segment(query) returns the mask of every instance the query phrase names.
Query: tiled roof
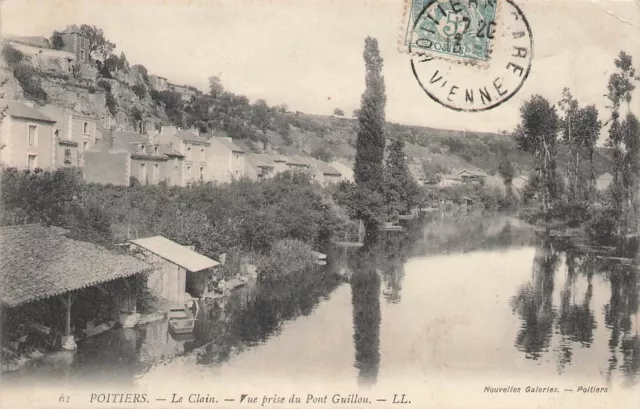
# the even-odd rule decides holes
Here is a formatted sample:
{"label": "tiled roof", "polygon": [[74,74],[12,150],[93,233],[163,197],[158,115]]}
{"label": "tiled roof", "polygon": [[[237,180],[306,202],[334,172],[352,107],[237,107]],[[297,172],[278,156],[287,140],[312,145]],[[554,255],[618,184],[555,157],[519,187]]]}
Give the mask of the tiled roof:
{"label": "tiled roof", "polygon": [[149,272],[153,269],[149,264],[130,256],[115,253],[91,243],[74,240],[64,236],[65,229],[36,225],[0,227],[0,246],[2,253],[0,260],[0,301],[10,307],[57,295],[136,274]]}
{"label": "tiled roof", "polygon": [[55,123],[56,121],[48,116],[45,115],[36,109],[28,106],[18,101],[14,100],[0,99],[0,107],[7,107],[6,114],[15,117],[37,120],[39,121]]}
{"label": "tiled roof", "polygon": [[244,153],[245,151],[236,145],[231,138],[221,137],[211,137],[208,141],[215,140],[219,142],[231,151],[234,152],[240,152]]}
{"label": "tiled roof", "polygon": [[166,145],[160,145],[159,148],[160,153],[165,155],[170,156],[184,157],[185,156],[181,153]]}
{"label": "tiled roof", "polygon": [[203,143],[208,145],[209,143],[206,138],[203,137],[195,134],[189,131],[183,130],[177,130],[175,136],[183,140],[192,142]]}
{"label": "tiled roof", "polygon": [[329,164],[323,161],[313,158],[306,158],[308,163],[309,163],[313,166],[314,166],[325,175],[341,176],[341,173]]}
{"label": "tiled roof", "polygon": [[42,48],[51,48],[49,40],[43,36],[14,36],[9,38],[9,40],[18,43],[37,47]]}
{"label": "tiled roof", "polygon": [[131,243],[148,250],[153,253],[182,267],[189,271],[196,272],[213,267],[220,263],[185,247],[162,236],[155,236],[141,239],[131,240]]}
{"label": "tiled roof", "polygon": [[308,162],[304,157],[298,155],[295,155],[288,157],[286,163],[290,165],[306,166],[308,167],[310,166]]}

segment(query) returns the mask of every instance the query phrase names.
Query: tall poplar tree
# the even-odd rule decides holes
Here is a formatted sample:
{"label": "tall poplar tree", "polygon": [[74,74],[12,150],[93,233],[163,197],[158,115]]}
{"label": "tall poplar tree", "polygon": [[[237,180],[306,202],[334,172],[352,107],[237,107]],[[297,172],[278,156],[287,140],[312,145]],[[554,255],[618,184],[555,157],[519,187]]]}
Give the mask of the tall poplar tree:
{"label": "tall poplar tree", "polygon": [[368,210],[362,217],[364,222],[367,235],[374,233],[379,227],[384,215],[384,210],[380,203],[382,199],[384,182],[384,159],[385,137],[384,133],[386,97],[384,79],[382,74],[383,60],[380,56],[377,40],[368,36],[365,40],[364,54],[365,66],[365,90],[361,98],[361,107],[358,113],[358,125],[354,173],[354,178],[361,196],[366,198]]}

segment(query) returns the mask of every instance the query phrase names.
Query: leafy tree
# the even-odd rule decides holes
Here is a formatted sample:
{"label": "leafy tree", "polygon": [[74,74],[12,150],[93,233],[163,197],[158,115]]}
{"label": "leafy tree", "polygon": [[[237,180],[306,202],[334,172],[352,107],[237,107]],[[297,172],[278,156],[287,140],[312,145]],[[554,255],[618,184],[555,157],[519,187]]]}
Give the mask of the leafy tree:
{"label": "leafy tree", "polygon": [[55,31],[54,31],[50,39],[51,45],[52,45],[54,49],[59,50],[63,49],[65,45],[63,37],[61,32]]}
{"label": "leafy tree", "polygon": [[9,66],[10,68],[15,69],[16,66],[24,61],[25,55],[19,50],[7,43],[2,50],[2,56]]}
{"label": "leafy tree", "polygon": [[131,67],[131,68],[139,73],[140,73],[145,84],[149,85],[149,79],[148,72],[147,68],[140,64],[137,64]]}
{"label": "leafy tree", "polygon": [[333,112],[334,115],[339,117],[343,117],[344,116],[344,112],[343,110],[339,108],[335,108]]}
{"label": "leafy tree", "polygon": [[120,56],[118,60],[118,69],[124,71],[128,70],[130,68],[129,63],[124,53],[125,52],[121,52]]}
{"label": "leafy tree", "polygon": [[539,182],[537,186],[537,194],[542,203],[543,210],[545,214],[552,204],[552,200],[558,198],[562,190],[556,170],[555,149],[559,125],[559,119],[555,108],[543,97],[539,95],[533,95],[529,101],[525,101],[520,110],[521,116],[521,122],[513,133],[515,139],[520,149],[533,155],[535,159],[535,171]]}
{"label": "leafy tree", "polygon": [[599,115],[598,111],[594,104],[580,109],[577,114],[578,118],[576,131],[581,137],[581,145],[588,150],[590,165],[589,188],[591,198],[595,193],[595,188],[596,180],[594,170],[594,157],[596,145],[599,137],[602,124],[598,117]]}
{"label": "leafy tree", "polygon": [[386,161],[385,172],[385,184],[384,188],[385,200],[388,215],[392,215],[402,213],[408,213],[412,208],[418,204],[419,188],[410,173],[406,161],[406,157],[403,151],[404,147],[404,142],[396,140],[389,145],[389,153]]}
{"label": "leafy tree", "polygon": [[515,195],[513,189],[513,180],[515,176],[515,169],[513,165],[509,159],[506,156],[502,158],[498,167],[498,171],[503,179],[506,191],[506,200],[508,207],[512,206],[515,200]]}
{"label": "leafy tree", "polygon": [[310,156],[317,159],[327,162],[332,162],[330,161],[334,158],[332,152],[325,146],[323,145],[315,147],[310,153]]}
{"label": "leafy tree", "polygon": [[572,95],[569,88],[563,88],[563,97],[559,104],[560,108],[564,111],[565,116],[559,120],[562,134],[563,142],[568,146],[569,158],[567,162],[567,174],[569,181],[569,192],[570,200],[574,202],[577,197],[577,191],[579,168],[579,164],[580,146],[582,145],[581,136],[576,130],[579,119],[578,115],[579,109],[579,105],[577,100]]}
{"label": "leafy tree", "polygon": [[89,55],[102,61],[103,61],[112,53],[116,46],[116,45],[107,39],[104,34],[103,30],[98,28],[94,25],[83,24],[80,28],[81,33],[86,37],[88,44]]}
{"label": "leafy tree", "polygon": [[632,97],[632,92],[635,88],[633,81],[637,80],[631,57],[622,50],[614,62],[617,71],[609,77],[607,97],[611,103],[609,107],[611,114],[609,121],[609,132],[607,145],[613,149],[614,175],[611,191],[612,206],[610,210],[615,221],[613,229],[616,236],[625,228],[625,214],[629,213],[631,201],[631,195],[626,186],[624,173],[626,161],[623,145],[630,141],[633,147],[633,118],[627,117],[625,125],[620,123],[620,109],[623,103],[627,102],[627,109]]}
{"label": "leafy tree", "polygon": [[215,76],[211,76],[210,78],[209,76],[209,85],[210,95],[214,97],[215,98],[219,97],[224,91],[224,88],[219,77]]}
{"label": "leafy tree", "polygon": [[626,150],[623,161],[621,172],[622,186],[624,187],[626,195],[626,206],[627,212],[626,223],[628,231],[638,232],[640,229],[640,224],[638,220],[640,216],[640,124],[637,117],[633,113],[629,112],[621,125],[621,131]]}
{"label": "leafy tree", "polygon": [[33,67],[24,63],[20,63],[14,68],[13,72],[14,76],[21,86],[25,98],[29,99],[43,105],[47,103],[48,97],[46,91],[42,88],[40,80],[37,73]]}
{"label": "leafy tree", "polygon": [[[366,87],[361,99],[361,108],[358,117],[359,121],[357,134],[354,176],[357,185],[360,190],[360,195],[373,195],[378,197],[362,201],[362,203],[377,203],[382,195],[384,180],[384,168],[383,164],[385,143],[385,137],[384,133],[386,97],[384,79],[382,73],[383,61],[380,55],[377,40],[368,36],[365,40],[364,54],[365,66],[365,81]],[[373,207],[368,213],[361,213],[368,236],[373,237],[378,229],[382,213],[377,213]],[[383,209],[378,206],[374,206],[380,210]]]}

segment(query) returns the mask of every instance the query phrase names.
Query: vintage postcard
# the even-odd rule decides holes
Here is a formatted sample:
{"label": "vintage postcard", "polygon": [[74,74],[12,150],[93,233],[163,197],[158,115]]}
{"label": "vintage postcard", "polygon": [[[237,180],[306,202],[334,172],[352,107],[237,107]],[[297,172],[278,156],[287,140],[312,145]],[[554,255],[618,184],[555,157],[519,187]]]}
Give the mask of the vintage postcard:
{"label": "vintage postcard", "polygon": [[28,409],[177,409],[422,408],[447,409],[640,409],[640,1],[627,0],[0,0],[0,408]]}

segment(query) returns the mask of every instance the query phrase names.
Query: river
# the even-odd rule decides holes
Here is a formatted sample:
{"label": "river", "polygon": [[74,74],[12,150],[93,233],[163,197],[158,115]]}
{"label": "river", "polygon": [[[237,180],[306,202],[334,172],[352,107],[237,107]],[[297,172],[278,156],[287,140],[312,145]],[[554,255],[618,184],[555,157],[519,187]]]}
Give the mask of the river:
{"label": "river", "polygon": [[626,389],[637,386],[640,375],[639,295],[640,277],[637,268],[604,261],[540,237],[512,217],[482,216],[436,218],[419,223],[403,233],[388,233],[376,249],[334,248],[329,253],[329,264],[323,271],[302,273],[281,284],[262,285],[235,293],[225,304],[202,305],[193,337],[174,339],[167,331],[167,321],[158,321],[137,329],[117,330],[82,343],[72,358],[51,359],[6,376],[4,381],[37,380],[72,385],[82,382],[116,385],[150,385],[167,377],[255,385],[266,380],[298,384],[331,379],[354,386],[374,385],[396,379],[460,379],[477,377],[510,379],[537,378],[552,382],[567,379]]}

